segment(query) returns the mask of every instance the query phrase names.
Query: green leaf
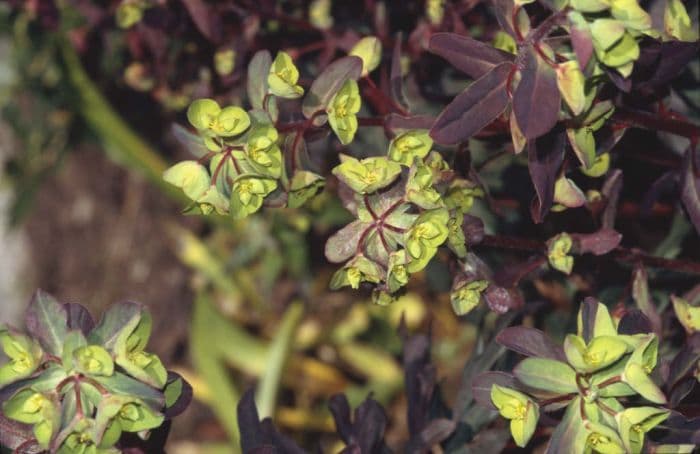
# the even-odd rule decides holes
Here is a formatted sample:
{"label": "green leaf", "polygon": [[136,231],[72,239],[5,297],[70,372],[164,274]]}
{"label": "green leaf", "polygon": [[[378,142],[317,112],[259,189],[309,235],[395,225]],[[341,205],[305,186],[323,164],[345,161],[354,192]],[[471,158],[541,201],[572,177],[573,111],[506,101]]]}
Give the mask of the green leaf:
{"label": "green leaf", "polygon": [[362,61],[362,76],[364,77],[378,67],[381,61],[382,53],[382,46],[380,40],[374,36],[368,36],[359,40],[353,47],[349,53],[349,55],[359,57]]}
{"label": "green leaf", "polygon": [[304,90],[301,86],[297,85],[299,73],[290,56],[286,52],[280,51],[277,54],[270,68],[267,79],[270,92],[274,95],[279,97],[291,99],[299,98],[303,95]]}
{"label": "green leaf", "polygon": [[519,381],[526,385],[541,390],[561,394],[578,393],[578,388],[576,382],[576,373],[570,366],[560,361],[543,358],[526,358],[518,364],[514,370],[515,375]]}
{"label": "green leaf", "polygon": [[625,34],[625,28],[623,23],[617,20],[607,18],[595,19],[590,27],[594,43],[596,50],[604,51],[610,48],[621,40]]}
{"label": "green leaf", "polygon": [[571,5],[575,10],[586,13],[592,13],[604,11],[610,8],[610,0],[571,0]]}
{"label": "green leaf", "polygon": [[153,387],[143,382],[133,378],[121,372],[116,371],[112,376],[97,376],[93,377],[94,380],[107,388],[111,393],[131,396],[140,399],[149,405],[154,408],[163,408],[165,403],[164,394]]}
{"label": "green leaf", "polygon": [[557,454],[561,453],[574,454],[583,454],[586,440],[588,434],[583,424],[583,420],[580,416],[581,397],[575,397],[569,404],[562,420],[557,426],[550,439],[545,454]]}
{"label": "green leaf", "polygon": [[563,99],[564,99],[574,115],[579,115],[584,109],[586,105],[586,99],[584,91],[584,85],[585,79],[576,60],[570,60],[558,64],[556,68],[557,78],[557,84]]}
{"label": "green leaf", "polygon": [[692,334],[700,330],[700,307],[692,306],[684,299],[671,294],[671,299],[674,311],[678,320],[685,329],[688,334]]}
{"label": "green leaf", "polygon": [[637,0],[611,0],[611,12],[614,17],[624,23],[627,28],[640,31],[645,31],[651,28],[651,17],[640,6]]}
{"label": "green leaf", "polygon": [[697,28],[693,26],[692,22],[684,5],[681,0],[667,0],[664,12],[664,30],[668,35],[681,41],[693,42],[698,40],[698,32]]}

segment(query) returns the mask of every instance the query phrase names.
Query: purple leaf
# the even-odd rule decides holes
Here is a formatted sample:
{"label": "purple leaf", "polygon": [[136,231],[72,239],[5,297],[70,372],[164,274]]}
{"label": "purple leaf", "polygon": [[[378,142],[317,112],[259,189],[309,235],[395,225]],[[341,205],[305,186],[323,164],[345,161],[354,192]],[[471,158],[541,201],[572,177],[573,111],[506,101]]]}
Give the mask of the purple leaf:
{"label": "purple leaf", "polygon": [[668,389],[672,389],[681,380],[691,375],[700,360],[700,334],[694,334],[677,354],[670,363],[668,377],[666,381]]}
{"label": "purple leaf", "polygon": [[645,268],[641,265],[637,265],[633,273],[632,292],[633,299],[634,299],[637,306],[648,319],[654,332],[656,332],[661,338],[662,328],[662,321],[650,295],[648,284],[648,276]]}
{"label": "purple leaf", "polygon": [[[699,41],[691,42],[687,42],[672,40],[661,43],[657,41],[652,45],[642,47],[642,54],[640,58],[644,56],[645,47],[651,48],[651,52],[654,53],[654,47],[658,47],[658,57],[653,58],[653,69],[646,69],[649,74],[644,82],[639,84],[639,88],[643,88],[664,87],[682,71],[687,67],[688,63],[697,58],[698,52],[700,45]],[[635,79],[642,68],[635,65],[635,71],[631,76]]]}
{"label": "purple leaf", "polygon": [[604,255],[615,249],[620,243],[622,235],[615,230],[604,228],[598,231],[588,234],[570,234],[570,235],[577,245],[578,251],[581,253],[591,253],[595,255]]}
{"label": "purple leaf", "polygon": [[521,80],[513,96],[513,111],[519,127],[526,139],[532,139],[542,136],[553,128],[557,122],[561,103],[559,90],[557,84],[556,72],[531,48],[525,55],[524,68],[521,72]]}
{"label": "purple leaf", "polygon": [[592,37],[589,30],[577,28],[572,22],[570,25],[570,31],[571,40],[579,65],[582,70],[585,69],[593,53],[593,48]]}
{"label": "purple leaf", "polygon": [[581,308],[581,314],[582,336],[586,343],[590,342],[593,336],[598,306],[598,302],[593,297],[586,297],[582,303]]}
{"label": "purple leaf", "polygon": [[356,220],[341,229],[328,239],[325,246],[325,255],[328,260],[333,263],[341,263],[355,255],[359,245],[359,242],[363,234],[372,224]]}
{"label": "purple leaf", "polygon": [[700,417],[688,419],[683,415],[673,410],[668,419],[658,426],[659,429],[666,429],[663,433],[664,435],[654,441],[664,444],[685,444],[700,445]]}
{"label": "purple leaf", "polygon": [[376,401],[369,397],[355,410],[353,423],[350,418],[350,407],[344,395],[336,395],[330,398],[329,406],[341,438],[348,445],[342,453],[382,453],[387,449],[383,439],[387,423],[387,418],[381,406]]}
{"label": "purple leaf", "polygon": [[438,117],[430,132],[431,137],[437,142],[443,144],[453,144],[464,141],[481,130],[499,116],[505,109],[509,102],[506,87],[512,68],[512,63],[503,63],[481,77],[470,85],[449,104]]}
{"label": "purple leaf", "polygon": [[606,228],[613,229],[614,227],[618,201],[623,182],[623,175],[621,170],[617,169],[609,173],[603,186],[601,192],[606,198],[606,205],[601,220],[602,228]]}
{"label": "purple leaf", "polygon": [[210,41],[216,43],[220,42],[222,34],[222,29],[221,16],[212,11],[211,6],[207,4],[204,0],[181,0],[188,12],[198,30]]}
{"label": "purple leaf", "polygon": [[193,392],[191,385],[179,374],[172,371],[168,371],[168,376],[165,393],[167,398],[168,387],[173,386],[180,387],[178,396],[175,401],[170,403],[166,408],[164,412],[166,418],[171,419],[180,414],[188,407],[192,400]]}
{"label": "purple leaf", "polygon": [[315,112],[325,109],[331,99],[348,79],[356,80],[361,76],[362,70],[362,61],[359,57],[353,56],[349,56],[337,60],[327,66],[317,78],[313,82],[302,104],[302,111],[306,118],[311,118]]}
{"label": "purple leaf", "polygon": [[433,53],[440,56],[449,62],[453,66],[468,75],[474,79],[478,79],[499,65],[505,62],[513,61],[514,56],[489,45],[466,36],[458,35],[454,33],[437,33],[432,35],[429,44],[429,50]]}
{"label": "purple leaf", "polygon": [[61,356],[63,348],[63,342],[68,330],[67,323],[68,314],[64,305],[60,303],[49,294],[41,290],[37,290],[33,296],[26,313],[25,318],[25,324],[29,333],[41,343],[45,350],[54,355]]}
{"label": "purple leaf", "polygon": [[244,454],[259,453],[277,453],[302,454],[305,452],[300,448],[290,439],[280,433],[274,426],[269,417],[260,422],[257,409],[255,402],[253,389],[251,387],[242,397],[237,407],[238,422],[240,428],[241,450]]}
{"label": "purple leaf", "polygon": [[564,157],[564,150],[566,142],[566,136],[564,132],[559,130],[555,130],[536,140],[528,141],[527,149],[528,157],[528,168],[536,192],[536,196],[531,207],[531,212],[533,219],[536,223],[541,223],[553,204],[555,182]]}
{"label": "purple leaf", "polygon": [[80,330],[86,337],[90,331],[94,328],[95,322],[92,316],[84,306],[76,303],[68,303],[64,304],[67,314],[67,325],[70,330]]}
{"label": "purple leaf", "polygon": [[390,75],[390,91],[392,99],[398,104],[404,108],[408,108],[408,104],[403,89],[403,76],[401,66],[401,52],[402,34],[397,32],[392,57]]}
{"label": "purple leaf", "polygon": [[509,349],[526,356],[541,357],[563,361],[567,361],[562,347],[556,344],[541,331],[537,329],[519,326],[509,327],[500,332],[496,338],[497,342]]}
{"label": "purple leaf", "polygon": [[650,320],[638,309],[628,309],[622,317],[618,325],[618,333],[630,335],[639,334],[651,333],[653,330]]}
{"label": "purple leaf", "polygon": [[681,179],[681,199],[690,219],[695,227],[696,231],[700,234],[700,177],[695,176],[700,173],[700,171],[697,167],[697,156],[694,160],[693,155],[698,153],[689,148],[686,152],[683,164]]}
{"label": "purple leaf", "polygon": [[493,384],[514,389],[519,389],[520,385],[514,376],[508,373],[497,371],[492,371],[479,374],[473,381],[472,386],[472,390],[475,401],[480,405],[491,410],[497,410],[493,404],[490,395]]}

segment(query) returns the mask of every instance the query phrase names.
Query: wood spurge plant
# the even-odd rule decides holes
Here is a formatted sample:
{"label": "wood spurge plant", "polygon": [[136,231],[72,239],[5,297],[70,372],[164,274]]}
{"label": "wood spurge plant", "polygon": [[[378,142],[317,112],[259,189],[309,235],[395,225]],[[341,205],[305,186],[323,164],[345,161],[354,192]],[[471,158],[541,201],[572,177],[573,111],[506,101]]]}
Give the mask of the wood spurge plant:
{"label": "wood spurge plant", "polygon": [[[26,312],[25,322],[27,334],[10,327],[0,329],[0,344],[9,361],[0,367],[0,444],[19,453],[46,452],[65,454],[80,453],[157,452],[159,439],[151,432],[167,430],[168,421],[186,408],[192,395],[190,385],[178,374],[167,371],[157,356],[145,351],[150,335],[152,322],[149,314],[140,304],[129,302],[114,304],[97,324],[84,306],[74,303],[62,304],[45,292],[37,290]],[[153,436],[152,443],[137,443],[124,437],[129,432],[147,441]]]}
{"label": "wood spurge plant", "polygon": [[[193,273],[172,273],[192,328],[172,341],[179,374],[168,372],[159,358],[146,350],[152,326],[150,314],[135,302],[113,305],[96,324],[85,308],[37,292],[26,314],[26,334],[9,327],[0,331],[5,360],[0,367],[0,443],[16,452],[164,452],[170,420],[184,409],[192,394],[202,404],[185,424],[197,434],[178,434],[170,440],[173,452],[185,452],[202,439],[202,452],[470,453],[474,452],[617,453],[691,453],[700,445],[700,283],[700,73],[697,1],[677,0],[254,0],[40,0],[29,2],[6,1],[0,9],[1,34],[14,40],[17,79],[5,98],[0,70],[0,107],[25,151],[12,157],[7,171],[19,195],[11,206],[11,220],[20,220],[39,185],[89,129],[115,163],[139,173],[192,216],[186,222],[173,206],[143,199],[149,193],[141,183],[96,184],[94,204],[78,200],[67,215],[76,224],[94,207],[119,199],[114,213],[147,222],[168,252],[163,259]],[[119,221],[136,254],[150,239]],[[146,266],[132,258],[144,288],[163,266]],[[78,166],[89,179],[104,169]],[[157,212],[172,219],[153,223]],[[35,118],[49,118],[40,131]]]}

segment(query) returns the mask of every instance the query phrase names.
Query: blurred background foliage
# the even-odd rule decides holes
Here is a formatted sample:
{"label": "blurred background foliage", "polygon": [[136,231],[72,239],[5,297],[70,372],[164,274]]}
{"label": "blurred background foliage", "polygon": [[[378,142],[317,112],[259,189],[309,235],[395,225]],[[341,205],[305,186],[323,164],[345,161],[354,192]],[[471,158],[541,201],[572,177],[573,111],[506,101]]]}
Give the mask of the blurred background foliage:
{"label": "blurred background foliage", "polygon": [[[190,99],[215,94],[240,103],[247,60],[256,48],[295,49],[296,55],[313,51],[320,36],[301,21],[310,2],[286,1],[274,10],[252,7],[249,2],[221,2],[220,19],[202,13],[200,1],[183,1],[162,17],[147,8],[143,22],[125,31],[116,26],[113,16],[120,1],[54,1],[0,2],[0,109],[9,133],[4,132],[2,182],[14,195],[6,215],[10,225],[27,232],[31,265],[16,278],[26,296],[37,285],[65,300],[79,300],[99,311],[115,300],[132,299],[148,304],[154,319],[153,350],[193,385],[196,402],[174,425],[169,453],[231,452],[238,439],[235,406],[244,391],[256,382],[260,416],[273,416],[278,426],[309,448],[319,440],[324,451],[337,451],[340,446],[326,402],[331,395],[344,391],[354,407],[371,392],[389,413],[388,443],[407,439],[398,325],[403,315],[409,331],[431,331],[433,359],[446,401],[452,402],[459,391],[465,361],[487,346],[497,317],[482,306],[466,317],[456,318],[449,303],[450,278],[446,266],[437,261],[411,283],[407,294],[390,307],[371,306],[368,293],[328,291],[328,282],[333,271],[322,255],[325,239],[350,219],[330,188],[302,209],[269,209],[239,222],[182,217],[179,195],[160,180],[166,165],[188,156],[168,132],[172,122],[182,122]],[[629,243],[663,257],[699,259],[700,242],[674,200],[660,199],[640,225],[640,192],[677,161],[683,144],[642,131],[631,131],[620,144],[620,166],[629,177],[621,199],[618,225]],[[560,341],[571,326],[580,295],[594,293],[607,302],[630,301],[630,268],[582,256],[591,265],[568,279],[553,271],[543,271],[522,287],[533,306],[523,323],[544,328]],[[471,157],[495,200],[477,203],[474,213],[483,219],[487,231],[546,239],[576,217],[568,213],[555,214],[553,223],[535,227],[529,221],[526,158],[492,159],[501,146],[484,138],[470,143]],[[408,57],[413,65],[406,88],[417,109],[434,115],[464,83],[451,71],[430,71],[437,58],[426,54],[417,29],[429,26],[421,2],[388,2],[383,14],[392,18],[392,30],[413,33]],[[452,13],[462,17],[471,36],[485,40],[493,38],[495,20],[484,3],[458,1]],[[672,107],[697,119],[699,102],[697,60],[679,80]],[[363,13],[363,2],[333,2],[333,18],[349,27],[343,33],[371,33],[374,19]],[[653,294],[662,311],[672,289],[688,289],[693,283],[692,276],[652,271]],[[493,269],[527,259],[523,253],[483,251]],[[351,147],[358,155],[385,142],[380,133],[362,133]],[[229,72],[216,61],[227,56],[235,61]],[[58,15],[55,4],[71,4]],[[672,151],[657,156],[657,147]]]}

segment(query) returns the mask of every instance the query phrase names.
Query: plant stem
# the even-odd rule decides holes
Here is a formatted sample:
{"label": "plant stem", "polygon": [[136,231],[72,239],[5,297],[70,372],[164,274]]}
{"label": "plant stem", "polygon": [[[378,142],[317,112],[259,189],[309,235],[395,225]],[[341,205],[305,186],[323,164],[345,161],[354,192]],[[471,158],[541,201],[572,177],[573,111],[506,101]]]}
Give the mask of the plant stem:
{"label": "plant stem", "polygon": [[[622,247],[618,247],[609,253],[612,258],[620,262],[633,264],[641,262],[647,267],[664,269],[677,272],[696,275],[700,275],[700,263],[683,259],[668,259],[649,255],[637,249],[633,249]],[[474,245],[531,252],[543,252],[547,245],[542,241],[508,236],[494,235],[485,235],[481,243]]]}

